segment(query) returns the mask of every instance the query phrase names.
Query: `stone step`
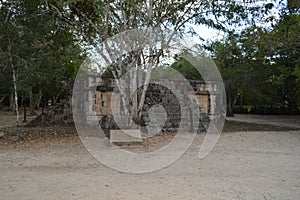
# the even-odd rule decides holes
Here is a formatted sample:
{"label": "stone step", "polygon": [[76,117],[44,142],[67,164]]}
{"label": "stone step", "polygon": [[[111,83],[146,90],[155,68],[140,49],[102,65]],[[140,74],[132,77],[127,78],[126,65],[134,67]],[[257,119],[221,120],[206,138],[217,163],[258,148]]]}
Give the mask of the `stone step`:
{"label": "stone step", "polygon": [[127,129],[125,130],[110,130],[110,142],[112,143],[119,144],[138,143],[142,143],[143,141],[142,136],[140,130],[136,129]]}

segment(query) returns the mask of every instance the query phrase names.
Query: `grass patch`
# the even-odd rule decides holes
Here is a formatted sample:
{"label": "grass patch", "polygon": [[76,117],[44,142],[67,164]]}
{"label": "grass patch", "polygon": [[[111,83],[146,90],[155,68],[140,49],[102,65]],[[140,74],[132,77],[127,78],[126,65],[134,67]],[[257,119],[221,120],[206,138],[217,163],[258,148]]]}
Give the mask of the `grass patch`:
{"label": "grass patch", "polygon": [[252,131],[287,131],[300,130],[296,128],[279,126],[262,124],[253,123],[245,122],[240,122],[236,121],[226,120],[224,125],[223,132],[233,132]]}

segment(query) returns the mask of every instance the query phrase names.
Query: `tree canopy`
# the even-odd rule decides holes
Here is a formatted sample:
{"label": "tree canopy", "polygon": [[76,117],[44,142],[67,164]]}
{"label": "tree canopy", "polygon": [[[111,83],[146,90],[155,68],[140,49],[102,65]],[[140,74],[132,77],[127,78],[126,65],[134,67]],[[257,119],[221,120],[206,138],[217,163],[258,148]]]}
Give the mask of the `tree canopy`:
{"label": "tree canopy", "polygon": [[[62,22],[70,27],[74,34],[84,45],[92,47],[94,52],[109,64],[109,68],[116,81],[117,86],[121,92],[122,102],[127,105],[122,105],[126,110],[129,106],[129,96],[124,94],[125,86],[119,83],[118,79],[126,72],[133,70],[137,70],[130,75],[130,86],[127,88],[139,88],[138,82],[134,80],[142,70],[146,75],[142,81],[143,90],[139,98],[135,97],[132,99],[139,99],[138,108],[126,111],[134,115],[139,115],[143,105],[144,99],[153,68],[157,67],[160,60],[166,53],[164,47],[169,45],[173,38],[172,34],[166,38],[165,36],[171,31],[175,31],[180,34],[187,32],[194,33],[187,24],[191,23],[197,25],[201,24],[218,29],[226,31],[232,31],[230,27],[233,25],[242,25],[245,23],[254,23],[259,17],[268,12],[272,8],[272,4],[266,3],[262,6],[254,3],[256,1],[249,1],[242,3],[234,0],[224,1],[202,1],[204,0],[172,1],[167,0],[159,1],[155,1],[151,0],[147,1],[140,0],[104,1],[93,0],[89,1],[79,1],[77,0],[65,1],[47,1],[47,6]],[[148,48],[147,50],[143,49],[123,55],[116,59],[116,51],[110,52],[117,47],[114,47],[106,40],[113,36],[131,31],[135,29],[145,32],[141,37],[145,37],[144,42],[150,41],[142,48]],[[123,48],[127,45],[126,40],[125,34],[122,42],[126,43],[119,46],[116,48]],[[162,43],[159,48],[151,43],[155,43],[155,40]],[[155,35],[161,35],[158,40]]]}
{"label": "tree canopy", "polygon": [[[137,73],[143,73],[143,86],[148,84],[153,68],[160,66],[161,58],[168,55],[164,48],[171,40],[170,32],[175,31],[179,36],[185,33],[195,34],[190,25],[204,25],[227,32],[227,37],[222,41],[214,42],[209,48],[223,76],[227,89],[230,113],[234,104],[242,96],[247,96],[250,100],[250,93],[257,97],[256,101],[265,104],[296,109],[299,105],[300,64],[299,57],[299,2],[294,0],[280,1],[277,7],[279,15],[272,15],[271,11],[276,7],[274,3],[267,1],[258,4],[255,0],[241,2],[233,0],[224,1],[210,0],[170,0],[155,1],[133,0],[110,0],[106,1],[94,0],[85,1],[81,0],[24,0],[20,1],[6,0],[0,0],[0,7],[0,84],[0,101],[7,100],[11,97],[16,96],[38,101],[43,97],[55,101],[62,95],[66,82],[72,82],[86,54],[101,56],[109,65],[106,71],[116,79],[133,69],[137,70],[130,75],[131,80],[137,77]],[[135,29],[144,31],[143,37],[147,37],[151,41],[140,50],[132,51],[116,59],[112,53],[103,54],[104,50],[113,49],[107,41],[112,37]],[[171,67],[179,71],[188,79],[201,79],[188,62],[179,56]],[[138,116],[143,106],[143,98],[147,89],[147,85],[138,98],[137,109],[128,110]],[[255,24],[263,19],[272,26],[260,27]],[[155,40],[164,44],[159,47],[151,45]],[[121,91],[124,86],[117,81],[117,85]],[[134,86],[135,81],[131,81],[131,88],[139,87],[139,85]],[[243,31],[236,31],[246,25],[247,29]],[[153,36],[162,35],[159,39]]]}
{"label": "tree canopy", "polygon": [[290,113],[296,113],[300,106],[299,89],[299,77],[298,72],[299,68],[300,46],[299,7],[292,1],[288,1],[286,5],[282,5],[280,12],[279,19],[274,21],[270,27],[265,26],[263,27],[253,26],[248,28],[237,34],[230,35],[222,41],[214,42],[208,49],[212,52],[216,62],[223,76],[226,87],[228,106],[228,113],[232,115],[232,109],[237,100],[242,104],[266,107],[267,108],[279,108],[288,109]]}
{"label": "tree canopy", "polygon": [[[62,86],[62,81],[69,81],[74,78],[83,58],[84,53],[78,44],[77,45],[69,29],[59,24],[56,18],[46,9],[44,1],[5,1],[1,3],[0,26],[1,66],[1,70],[2,74],[11,74],[11,68],[7,66],[13,65],[17,73],[18,92],[23,95],[27,95],[31,92],[42,93],[50,98],[54,97],[61,92]],[[12,81],[11,76],[2,76],[5,88],[3,88],[2,93],[9,92],[12,88]]]}

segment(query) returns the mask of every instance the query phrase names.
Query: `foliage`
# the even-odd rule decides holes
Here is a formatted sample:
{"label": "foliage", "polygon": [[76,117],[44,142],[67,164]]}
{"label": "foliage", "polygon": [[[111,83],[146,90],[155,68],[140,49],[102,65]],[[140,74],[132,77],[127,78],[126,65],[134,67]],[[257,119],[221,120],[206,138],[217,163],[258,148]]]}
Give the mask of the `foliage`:
{"label": "foliage", "polygon": [[175,58],[175,61],[170,67],[177,71],[187,79],[194,80],[203,80],[202,76],[199,73],[195,67],[185,59],[182,57],[179,56]]}
{"label": "foliage", "polygon": [[2,88],[1,93],[12,91],[12,78],[10,65],[14,66],[17,72],[17,88],[20,96],[26,97],[32,92],[37,95],[41,93],[49,99],[60,93],[63,87],[63,81],[68,82],[75,77],[83,56],[84,55],[78,44],[74,43],[73,36],[68,28],[58,24],[56,18],[48,12],[43,1],[39,0],[32,1],[26,0],[21,1],[7,1],[1,2],[0,26],[1,68],[2,79],[4,83]]}
{"label": "foliage", "polygon": [[248,56],[247,51],[239,41],[243,36],[238,37],[238,35],[230,35],[223,41],[218,41],[213,43],[208,49],[213,52],[213,57],[222,75],[226,91],[227,103],[227,115],[233,115],[233,105],[236,103],[237,97],[243,93],[244,88],[249,87],[249,81],[251,77],[250,73],[252,70],[249,64]]}
{"label": "foliage", "polygon": [[[136,74],[131,74],[132,81],[140,71],[144,76],[144,85],[147,85],[153,69],[159,65],[160,58],[166,55],[165,49],[150,45],[148,50],[135,51],[123,56],[118,60],[114,59],[113,55],[104,55],[103,50],[108,46],[106,39],[120,33],[134,29],[146,30],[144,37],[154,38],[151,30],[159,30],[161,34],[168,29],[180,33],[189,32],[194,33],[187,24],[203,25],[224,31],[235,32],[231,27],[253,23],[273,8],[273,4],[266,2],[262,5],[254,4],[255,0],[244,3],[233,0],[223,1],[211,0],[207,1],[199,0],[174,1],[164,0],[160,1],[128,0],[119,1],[81,0],[24,0],[20,1],[2,0],[0,4],[0,44],[1,50],[0,54],[1,60],[0,93],[12,92],[11,68],[16,69],[18,92],[25,97],[33,93],[37,96],[56,99],[63,89],[65,84],[73,79],[84,56],[83,48],[90,48],[97,52],[107,62],[115,60],[106,71],[107,75],[112,75],[117,79],[132,68],[137,68]],[[258,67],[261,63],[268,62],[266,56],[252,55],[256,47],[247,42],[246,50],[241,46],[242,36],[237,42],[231,33],[228,43],[214,45],[219,52],[216,58],[227,82],[227,87],[233,93],[228,95],[234,102],[237,95],[242,93],[247,81],[259,71]],[[196,73],[187,61],[178,57],[172,68],[181,72],[187,79],[201,79],[200,75]],[[140,98],[139,111],[143,106],[143,101],[147,88],[145,86]],[[272,83],[281,80],[281,76],[276,76]],[[117,85],[122,93],[122,86],[117,80]],[[257,44],[257,38],[253,37],[254,44]],[[290,9],[294,11],[294,6],[289,5]],[[262,59],[252,60],[253,56]],[[231,79],[229,75],[234,75],[235,79]],[[170,40],[165,40],[166,47]],[[296,68],[291,69],[295,69],[293,73],[297,74]],[[225,52],[230,52],[229,57]],[[285,75],[283,79],[289,79]],[[246,32],[251,36],[251,32]],[[295,81],[299,80],[295,77]]]}
{"label": "foliage", "polygon": [[[300,22],[299,7],[291,6],[293,4],[283,5],[280,14],[280,19],[272,23],[272,27],[261,27],[253,26],[244,30],[239,34],[229,36],[222,41],[214,42],[208,49],[212,51],[217,64],[222,74],[226,86],[227,98],[230,104],[234,99],[234,104],[227,106],[231,107],[238,101],[239,105],[251,105],[256,107],[250,112],[267,113],[295,113],[298,109],[300,105],[299,83],[300,33]],[[286,109],[287,112],[281,111],[273,111],[279,109]]]}
{"label": "foliage", "polygon": [[271,53],[271,61],[273,64],[273,75],[271,80],[270,78],[269,84],[277,91],[272,95],[279,97],[278,102],[283,107],[296,108],[300,106],[300,96],[299,91],[300,87],[298,81],[297,72],[300,61],[300,14],[289,14],[283,16],[270,33],[270,38],[274,50]]}
{"label": "foliage", "polygon": [[[75,35],[81,42],[84,45],[93,47],[93,49],[106,63],[110,63],[109,68],[116,81],[116,84],[120,91],[126,114],[124,115],[131,116],[127,114],[139,115],[142,109],[147,88],[153,69],[157,67],[161,57],[168,53],[164,49],[174,37],[171,33],[168,39],[165,35],[171,31],[177,31],[179,35],[187,31],[193,33],[193,31],[188,27],[188,23],[199,24],[203,24],[217,29],[228,30],[228,26],[233,25],[241,25],[243,22],[248,23],[254,22],[257,17],[268,11],[273,6],[259,6],[250,1],[246,3],[241,3],[234,0],[222,1],[213,0],[207,1],[199,0],[173,1],[165,0],[159,1],[131,0],[115,1],[111,0],[107,1],[92,0],[88,1],[76,0],[65,1],[61,0],[57,1],[48,1],[47,7],[64,23],[68,25]],[[142,36],[146,42],[149,41],[142,49],[123,55],[116,59],[116,52],[111,52],[111,47],[107,39],[115,35],[135,29],[145,32]],[[130,97],[124,93],[125,87],[130,88],[139,88],[139,82],[142,81],[144,86],[139,98],[135,97],[131,99],[139,99],[138,109],[134,108],[136,103],[129,104]],[[132,69],[137,71],[130,73],[130,79],[128,87],[120,84],[118,80],[122,75]],[[144,80],[135,81],[134,78],[138,77],[139,73],[145,74]],[[180,60],[172,67],[180,67],[185,62]],[[159,41],[163,44],[160,48],[154,45],[155,41]],[[154,35],[161,35],[162,38],[157,39]],[[109,54],[103,54],[104,49]],[[121,49],[125,47],[114,47],[114,48]],[[126,43],[126,37],[122,40]],[[132,106],[132,110],[126,109]]]}

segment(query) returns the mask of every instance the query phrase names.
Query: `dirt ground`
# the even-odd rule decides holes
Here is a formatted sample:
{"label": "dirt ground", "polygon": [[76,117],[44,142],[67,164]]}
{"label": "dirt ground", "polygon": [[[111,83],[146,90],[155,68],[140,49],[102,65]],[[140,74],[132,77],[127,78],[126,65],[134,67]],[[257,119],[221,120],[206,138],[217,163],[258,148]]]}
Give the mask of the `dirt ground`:
{"label": "dirt ground", "polygon": [[205,134],[199,134],[189,150],[171,166],[158,171],[146,174],[129,174],[116,171],[101,164],[90,155],[81,143],[76,133],[69,134],[75,129],[66,127],[62,128],[47,128],[25,129],[28,135],[35,131],[39,133],[44,132],[41,137],[35,135],[20,143],[0,143],[0,150],[0,199],[26,200],[37,199],[98,199],[102,200],[129,199],[183,199],[271,199],[299,199],[300,195],[300,131],[287,129],[274,131],[257,131],[227,132],[222,135],[212,152],[204,159],[198,159],[199,150]]}

